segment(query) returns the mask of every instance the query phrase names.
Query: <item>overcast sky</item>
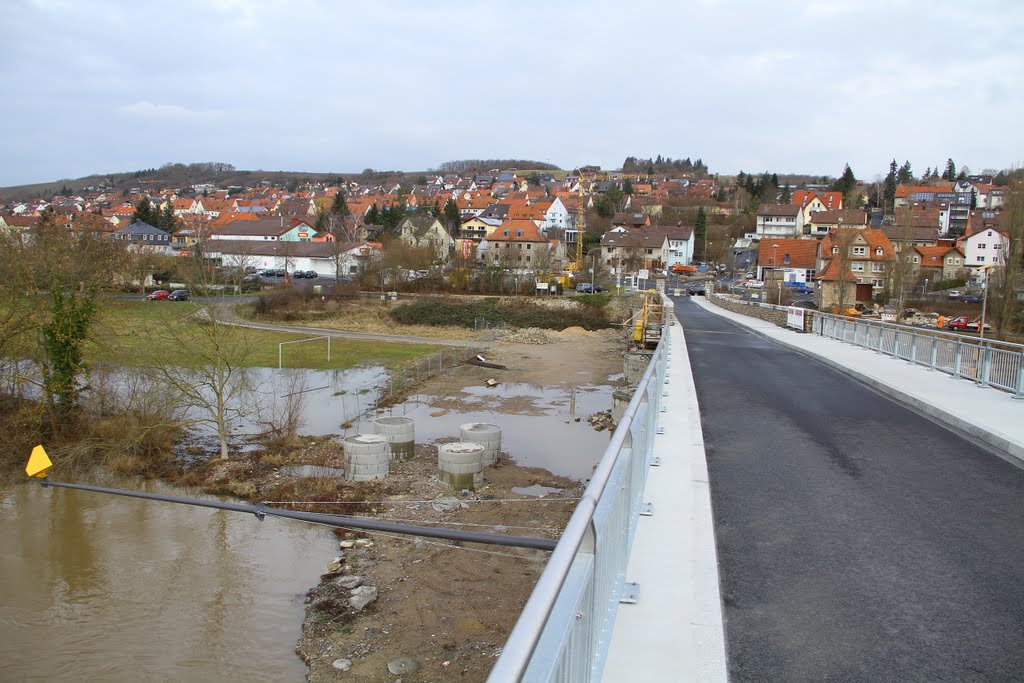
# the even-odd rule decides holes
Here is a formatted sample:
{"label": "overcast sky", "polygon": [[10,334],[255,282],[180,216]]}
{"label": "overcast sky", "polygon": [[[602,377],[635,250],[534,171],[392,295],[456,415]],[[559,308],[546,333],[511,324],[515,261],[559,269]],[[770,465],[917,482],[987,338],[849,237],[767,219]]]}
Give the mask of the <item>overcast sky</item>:
{"label": "overcast sky", "polygon": [[910,160],[917,174],[950,158],[977,171],[1024,163],[1024,1],[1004,0],[976,3],[939,0],[711,0],[584,2],[510,2],[255,0],[94,1],[90,0],[0,0],[5,35],[0,64],[3,111],[0,139],[0,186],[159,166],[166,162],[223,161],[244,169],[352,172],[366,168],[420,170],[460,158],[531,158],[569,168],[586,163],[617,169],[627,155],[703,158],[713,172],[768,171],[838,175],[847,161],[862,180],[886,173],[889,159]]}

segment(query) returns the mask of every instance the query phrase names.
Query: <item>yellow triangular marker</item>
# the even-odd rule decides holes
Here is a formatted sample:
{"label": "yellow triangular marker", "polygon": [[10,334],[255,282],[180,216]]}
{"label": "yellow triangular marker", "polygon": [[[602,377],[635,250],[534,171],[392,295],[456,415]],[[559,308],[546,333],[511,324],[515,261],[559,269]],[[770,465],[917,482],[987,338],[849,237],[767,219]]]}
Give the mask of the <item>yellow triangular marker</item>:
{"label": "yellow triangular marker", "polygon": [[32,451],[25,469],[28,476],[38,478],[44,478],[51,467],[52,463],[42,445],[37,445]]}

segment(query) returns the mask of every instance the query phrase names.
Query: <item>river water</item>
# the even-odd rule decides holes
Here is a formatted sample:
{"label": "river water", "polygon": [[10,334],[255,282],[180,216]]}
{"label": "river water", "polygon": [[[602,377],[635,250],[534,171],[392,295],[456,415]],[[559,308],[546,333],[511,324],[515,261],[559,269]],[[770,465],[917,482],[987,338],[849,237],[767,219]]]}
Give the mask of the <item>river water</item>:
{"label": "river water", "polygon": [[[304,614],[304,592],[314,585],[336,551],[330,532],[322,527],[268,518],[261,522],[249,515],[19,483],[0,488],[0,512],[5,526],[0,558],[3,599],[0,603],[2,680],[250,680],[303,681],[306,668],[294,653]],[[181,492],[156,482],[108,479],[102,485],[150,491]]]}
{"label": "river water", "polygon": [[[304,614],[304,596],[338,551],[332,534],[322,527],[268,518],[261,522],[249,515],[63,489],[44,488],[34,482],[0,485],[0,514],[4,522],[4,541],[0,546],[0,628],[0,680],[241,680],[302,681],[307,669],[294,653]],[[585,386],[572,390],[511,383],[494,389],[466,388],[458,410],[436,410],[431,406],[439,397],[416,395],[386,412],[416,418],[419,443],[458,435],[459,424],[474,421],[495,422],[503,427],[503,449],[522,465],[542,467],[566,476],[586,479],[608,441],[608,433],[596,433],[584,420],[589,413],[611,407],[611,386]],[[301,434],[347,433],[372,429],[365,411],[377,397],[386,375],[381,367],[326,373],[256,369],[250,379],[266,405],[279,404],[290,391],[303,396]],[[180,490],[154,481],[108,478],[95,483],[112,487],[181,494]],[[529,403],[530,415],[495,411],[494,403],[505,399]],[[234,425],[238,436],[254,431],[258,422],[251,415]]]}

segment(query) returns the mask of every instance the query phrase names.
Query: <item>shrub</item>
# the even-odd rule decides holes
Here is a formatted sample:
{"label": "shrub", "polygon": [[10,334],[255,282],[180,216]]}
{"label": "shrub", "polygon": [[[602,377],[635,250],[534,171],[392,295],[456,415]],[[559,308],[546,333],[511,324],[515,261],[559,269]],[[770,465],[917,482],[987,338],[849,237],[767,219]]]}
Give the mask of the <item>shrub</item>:
{"label": "shrub", "polygon": [[397,308],[389,313],[398,323],[443,326],[455,326],[473,328],[478,320],[491,324],[504,324],[514,327],[534,327],[548,329],[561,329],[571,326],[578,326],[591,330],[607,328],[610,324],[603,310],[604,305],[580,305],[573,308],[557,309],[537,304],[527,300],[518,300],[513,303],[501,303],[495,298],[470,302],[458,302],[437,298],[417,301]]}

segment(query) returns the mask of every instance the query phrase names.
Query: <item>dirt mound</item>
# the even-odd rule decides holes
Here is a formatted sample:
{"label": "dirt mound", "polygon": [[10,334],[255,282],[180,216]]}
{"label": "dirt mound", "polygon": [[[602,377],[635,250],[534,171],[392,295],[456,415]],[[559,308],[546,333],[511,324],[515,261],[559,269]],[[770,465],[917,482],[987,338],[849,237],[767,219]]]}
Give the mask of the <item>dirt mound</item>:
{"label": "dirt mound", "polygon": [[572,337],[586,335],[590,333],[583,328],[579,326],[572,326],[562,330],[560,334],[564,336]]}

